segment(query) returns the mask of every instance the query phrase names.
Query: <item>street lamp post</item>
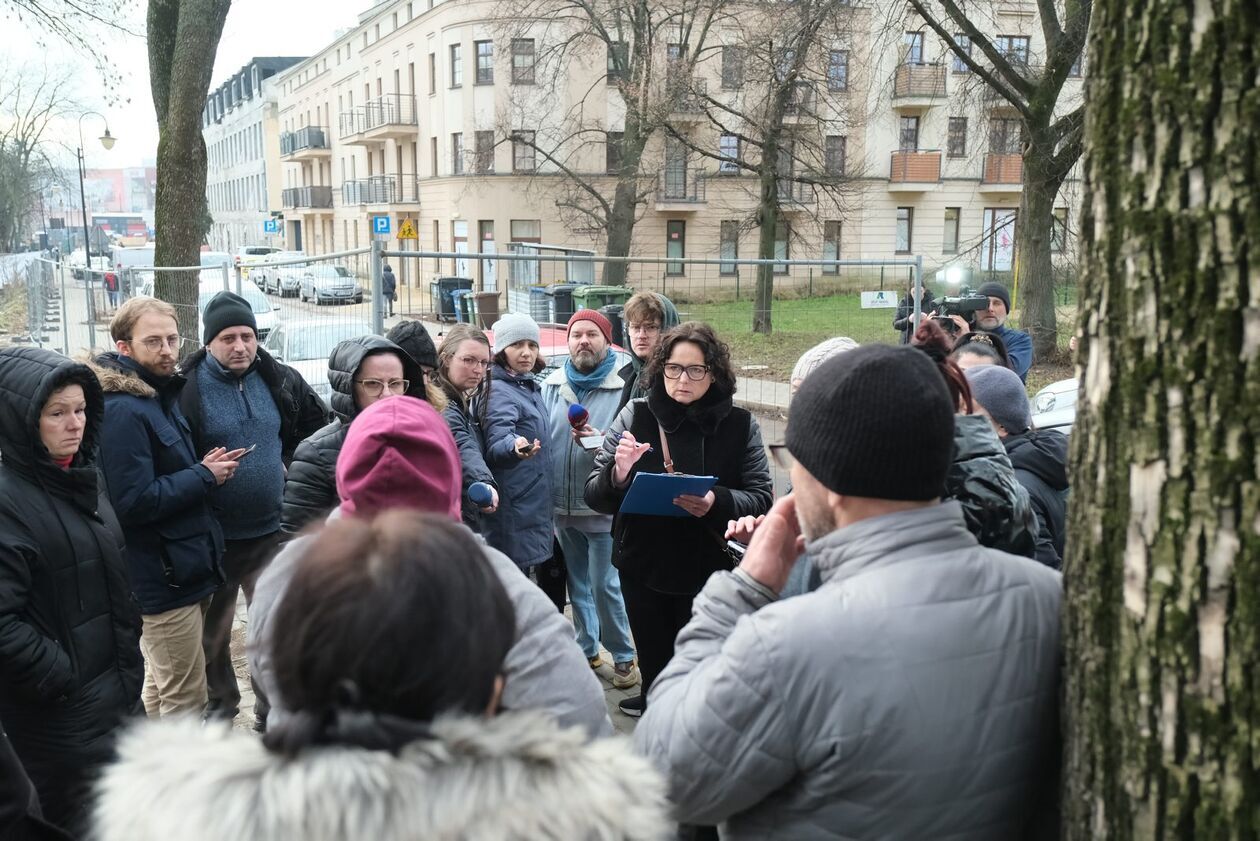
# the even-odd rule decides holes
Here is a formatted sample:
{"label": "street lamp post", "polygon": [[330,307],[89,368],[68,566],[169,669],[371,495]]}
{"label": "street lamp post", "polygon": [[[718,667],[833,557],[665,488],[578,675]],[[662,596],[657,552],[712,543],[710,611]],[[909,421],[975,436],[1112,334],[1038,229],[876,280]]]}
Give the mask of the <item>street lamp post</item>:
{"label": "street lamp post", "polygon": [[97,112],[89,111],[82,114],[78,119],[79,137],[79,145],[77,149],[78,170],[82,208],[82,218],[85,241],[85,276],[88,302],[88,315],[94,345],[95,341],[95,301],[92,292],[92,278],[91,247],[85,191],[85,160],[83,147],[82,120],[88,116],[100,117],[105,124],[105,132],[99,139],[105,150],[111,150],[116,140],[110,133],[106,118]]}

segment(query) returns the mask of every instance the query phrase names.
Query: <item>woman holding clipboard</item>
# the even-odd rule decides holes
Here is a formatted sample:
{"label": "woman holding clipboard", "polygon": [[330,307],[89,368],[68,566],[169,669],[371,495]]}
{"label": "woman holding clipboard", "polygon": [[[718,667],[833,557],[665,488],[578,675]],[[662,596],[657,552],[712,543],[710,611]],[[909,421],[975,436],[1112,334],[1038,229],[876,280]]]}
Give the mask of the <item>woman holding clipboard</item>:
{"label": "woman holding clipboard", "polygon": [[[735,377],[727,348],[707,324],[687,322],[663,335],[647,367],[648,396],[629,402],[606,433],[585,490],[586,503],[595,511],[615,515],[613,563],[620,572],[623,596],[640,661],[643,695],[620,702],[623,713],[641,716],[651,683],[673,655],[675,637],[690,619],[692,601],[712,572],[732,568],[732,559],[726,551],[724,533],[727,520],[763,514],[772,506],[772,483],[758,424],[748,411],[734,406]],[[669,473],[716,477],[716,482],[704,496],[681,495],[672,502],[678,508],[676,516],[621,513],[622,502],[638,473]]]}

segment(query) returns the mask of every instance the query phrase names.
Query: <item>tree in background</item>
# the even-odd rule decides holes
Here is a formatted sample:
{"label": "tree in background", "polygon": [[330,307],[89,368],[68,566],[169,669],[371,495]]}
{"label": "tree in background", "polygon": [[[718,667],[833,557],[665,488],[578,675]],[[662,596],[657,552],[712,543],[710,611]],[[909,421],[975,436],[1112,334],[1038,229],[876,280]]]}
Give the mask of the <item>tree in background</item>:
{"label": "tree in background", "polygon": [[[156,239],[154,262],[157,267],[198,266],[204,235],[207,171],[207,153],[202,134],[201,118],[212,75],[217,49],[231,0],[150,0],[147,15],[148,45],[151,87],[159,131],[155,201]],[[156,274],[155,296],[176,306],[181,335],[199,340],[197,300],[199,272]]]}
{"label": "tree in background", "polygon": [[1065,82],[1080,62],[1095,0],[1037,0],[1036,5],[1045,44],[1045,56],[1031,56],[1026,46],[1000,42],[991,25],[1000,4],[996,2],[964,3],[959,0],[908,0],[909,5],[983,84],[1016,111],[1023,126],[1022,161],[1022,191],[1018,222],[1020,243],[1015,256],[1015,271],[1019,284],[1020,326],[1032,335],[1036,357],[1047,360],[1057,354],[1057,328],[1051,248],[1054,203],[1060,188],[1082,153],[1083,143],[1084,105],[1057,115]]}
{"label": "tree in background", "polygon": [[51,159],[56,153],[47,137],[56,122],[78,117],[78,105],[67,93],[72,89],[69,72],[32,67],[17,69],[5,67],[0,74],[0,252],[18,250],[27,240],[32,220],[39,211],[40,197],[52,183],[61,179]]}
{"label": "tree in background", "polygon": [[1260,19],[1254,1],[1098,0],[1089,53],[1083,217],[1082,386],[1075,430],[1069,536],[1065,570],[1066,712],[1064,839],[1252,839],[1260,837],[1260,785],[1255,735],[1260,731],[1260,344],[1260,205],[1255,194],[1260,183]]}
{"label": "tree in background", "polygon": [[106,31],[136,36],[125,24],[136,4],[134,0],[93,0],[86,2],[79,0],[0,0],[0,7],[4,20],[24,26],[36,40],[37,46],[48,46],[44,35],[50,35],[69,46],[78,54],[93,62],[99,79],[105,86],[107,98],[114,100],[121,97],[122,80],[110,57],[109,51],[101,49],[99,34]]}

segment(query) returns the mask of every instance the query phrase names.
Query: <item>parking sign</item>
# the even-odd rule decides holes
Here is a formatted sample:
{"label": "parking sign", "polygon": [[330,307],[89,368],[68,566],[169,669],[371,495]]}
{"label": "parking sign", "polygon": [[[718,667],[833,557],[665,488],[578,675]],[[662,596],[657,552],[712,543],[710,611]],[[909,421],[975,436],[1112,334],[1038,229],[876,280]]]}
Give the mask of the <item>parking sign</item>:
{"label": "parking sign", "polygon": [[264,220],[264,232],[270,234],[279,233],[279,221],[275,219]]}
{"label": "parking sign", "polygon": [[374,234],[389,234],[391,230],[390,216],[385,215],[380,216],[373,216],[373,230]]}

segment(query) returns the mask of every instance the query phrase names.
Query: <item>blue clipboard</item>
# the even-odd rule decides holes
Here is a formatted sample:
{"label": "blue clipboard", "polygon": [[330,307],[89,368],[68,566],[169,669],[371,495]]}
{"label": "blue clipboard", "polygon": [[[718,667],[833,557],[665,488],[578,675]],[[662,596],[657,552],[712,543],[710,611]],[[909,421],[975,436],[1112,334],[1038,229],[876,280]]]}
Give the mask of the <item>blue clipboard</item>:
{"label": "blue clipboard", "polygon": [[680,474],[660,474],[639,472],[635,477],[621,504],[620,514],[629,514],[680,517],[692,517],[689,513],[673,503],[674,498],[684,494],[703,497],[716,483],[717,477]]}

